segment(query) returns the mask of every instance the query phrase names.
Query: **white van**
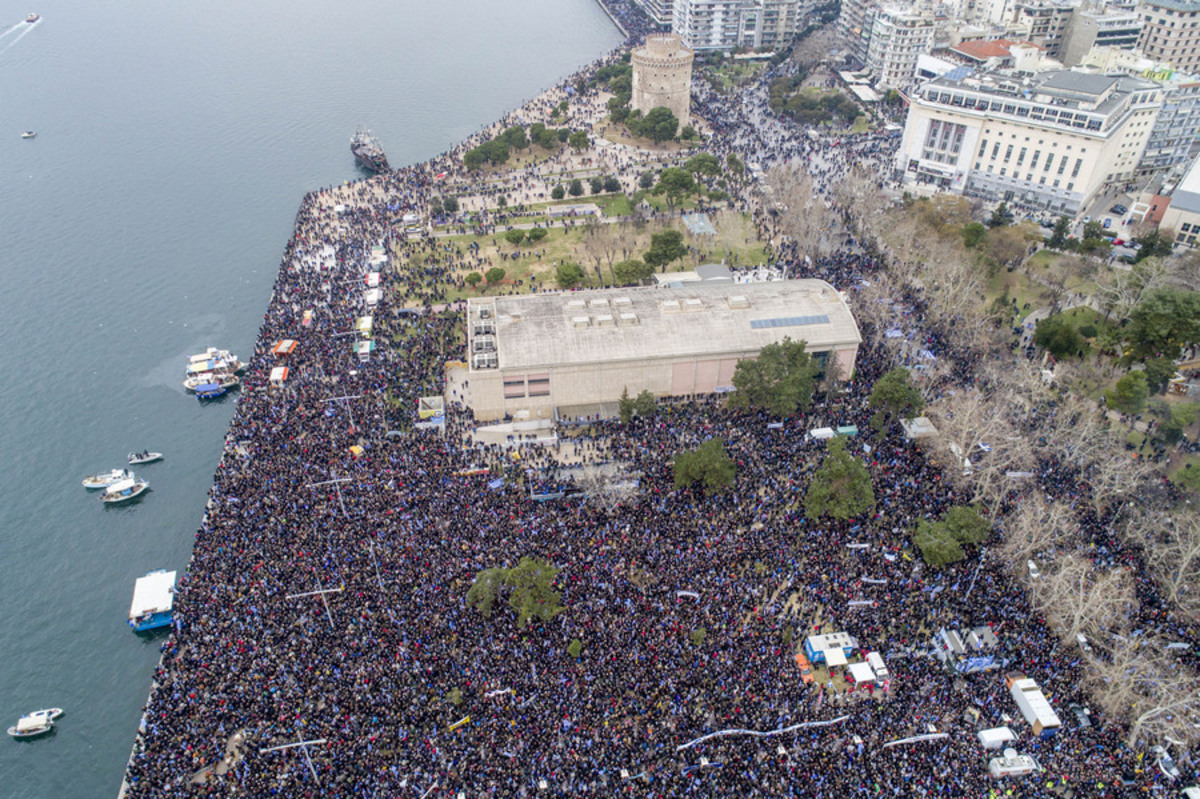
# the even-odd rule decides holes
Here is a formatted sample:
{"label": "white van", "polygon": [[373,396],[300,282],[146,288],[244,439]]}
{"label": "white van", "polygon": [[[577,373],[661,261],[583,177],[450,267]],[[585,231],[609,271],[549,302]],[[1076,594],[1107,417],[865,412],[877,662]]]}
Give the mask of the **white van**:
{"label": "white van", "polygon": [[876,681],[881,683],[885,680],[889,679],[890,675],[884,661],[881,656],[877,651],[872,651],[867,654],[866,659],[875,675]]}
{"label": "white van", "polygon": [[982,730],[977,733],[978,739],[985,750],[995,750],[1000,749],[1006,744],[1016,740],[1016,736],[1010,728],[1006,727],[995,728]]}

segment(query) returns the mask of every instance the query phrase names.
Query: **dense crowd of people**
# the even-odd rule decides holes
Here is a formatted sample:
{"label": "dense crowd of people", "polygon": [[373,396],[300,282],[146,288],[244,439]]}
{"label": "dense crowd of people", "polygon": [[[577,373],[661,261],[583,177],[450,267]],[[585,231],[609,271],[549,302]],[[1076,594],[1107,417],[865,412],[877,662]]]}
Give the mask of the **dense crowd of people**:
{"label": "dense crowd of people", "polygon": [[[674,401],[625,425],[603,420],[556,448],[505,450],[472,444],[470,409],[452,402],[443,431],[413,429],[418,397],[442,392],[442,365],[460,353],[461,307],[446,301],[445,285],[473,254],[408,259],[409,269],[384,268],[384,298],[368,307],[364,282],[376,244],[434,254],[446,246],[433,239],[400,244],[396,218],[435,202],[442,180],[463,179],[460,154],[471,141],[438,159],[345,189],[306,196],[279,271],[186,577],[177,588],[176,616],[126,778],[130,797],[217,796],[608,796],[612,795],[781,797],[990,796],[1133,796],[1163,785],[1157,773],[1122,746],[1123,728],[1102,718],[1084,729],[1063,711],[1064,731],[1045,742],[1034,736],[1008,697],[999,671],[960,677],[930,655],[937,630],[991,626],[1004,664],[1034,677],[1060,709],[1088,699],[1080,692],[1080,658],[1048,629],[994,557],[937,573],[905,553],[910,528],[964,501],[899,430],[852,443],[873,477],[876,509],[843,523],[806,517],[801,499],[825,446],[805,434],[816,425],[871,427],[867,397],[874,380],[894,364],[868,328],[852,382],[781,425],[759,412],[733,412],[714,400]],[[887,135],[846,136],[835,148],[768,113],[762,88],[729,98],[698,89],[696,110],[715,131],[707,149],[763,165],[804,162],[825,194],[852,165],[886,163]],[[477,573],[527,556],[555,563],[565,612],[521,629],[503,606],[486,618],[464,598]],[[844,630],[888,662],[889,684],[851,687],[839,678],[805,684],[793,656],[807,635]],[[568,482],[578,460],[619,465],[640,480],[636,494],[617,504],[586,496],[532,502],[523,481]],[[723,439],[739,470],[732,489],[712,495],[673,488],[672,455],[714,436]],[[974,729],[1007,723],[1046,771],[1008,782],[992,781]],[[847,289],[882,266],[858,248],[803,262],[784,243],[776,255],[792,276],[819,276]],[[908,295],[905,330],[935,357],[957,359],[952,335],[922,323],[919,299]],[[354,350],[356,319],[371,314],[379,348],[364,361]],[[686,745],[718,730],[770,731],[826,722],[767,737],[735,734]],[[1107,518],[1093,518],[1092,531],[1113,558],[1125,557],[1118,542],[1105,539]],[[1044,487],[1069,497],[1078,487],[1049,467]],[[300,345],[284,362],[272,354],[272,344],[288,337]],[[281,362],[291,368],[287,381],[273,386],[267,376]],[[240,731],[246,741],[223,764],[231,738]],[[946,736],[886,747],[933,730]],[[537,103],[558,103],[570,82]],[[970,381],[970,358],[961,357],[962,381]]]}

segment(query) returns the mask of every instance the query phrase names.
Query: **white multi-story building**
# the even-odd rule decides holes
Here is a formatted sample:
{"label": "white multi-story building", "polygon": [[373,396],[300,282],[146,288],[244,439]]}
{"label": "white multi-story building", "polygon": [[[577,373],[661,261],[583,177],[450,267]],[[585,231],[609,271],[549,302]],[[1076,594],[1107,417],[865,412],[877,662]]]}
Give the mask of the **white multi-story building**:
{"label": "white multi-story building", "polygon": [[846,43],[851,55],[861,64],[866,64],[874,17],[878,9],[878,2],[874,0],[842,0],[837,25],[837,30],[840,36]]}
{"label": "white multi-story building", "polygon": [[1029,27],[1024,37],[1032,43],[1044,48],[1047,55],[1052,58],[1060,57],[1065,30],[1075,8],[1078,4],[1078,0],[1018,0],[1013,7],[1012,25]]}
{"label": "white multi-story building", "polygon": [[1117,72],[1149,79],[1159,83],[1163,90],[1163,105],[1156,119],[1138,168],[1139,174],[1144,175],[1169,169],[1188,161],[1192,145],[1200,134],[1200,75],[1191,75],[1174,70],[1167,64],[1155,61],[1135,51],[1105,47],[1092,48],[1082,61],[1080,68],[1108,74]]}
{"label": "white multi-story building", "polygon": [[721,50],[745,47],[760,49],[780,49],[788,46],[795,34],[799,18],[799,0],[674,0],[671,17],[672,32],[680,36],[684,43],[693,50]]}
{"label": "white multi-story building", "polygon": [[1200,158],[1197,158],[1191,165],[1181,181],[1170,195],[1170,203],[1163,216],[1159,226],[1160,230],[1170,230],[1176,233],[1175,243],[1189,247],[1200,247]]}
{"label": "white multi-story building", "polygon": [[659,25],[667,28],[671,28],[674,0],[633,0],[637,5],[642,8],[651,19]]}
{"label": "white multi-story building", "polygon": [[1190,73],[1200,73],[1200,0],[1143,0],[1140,11],[1144,24],[1138,48],[1149,58],[1168,63],[1175,68]]}
{"label": "white multi-story building", "polygon": [[1098,75],[1068,70],[1053,70],[1023,79],[990,72],[958,78],[940,77],[923,84],[909,96],[910,104],[897,164],[907,182],[931,184],[947,191],[1072,215],[1088,205],[1106,185],[1133,179],[1162,103],[1162,88],[1154,81],[1122,75]]}
{"label": "white multi-story building", "polygon": [[885,5],[875,12],[867,52],[866,65],[874,77],[877,86],[900,89],[906,89],[916,83],[916,64],[919,56],[930,52],[933,48],[935,33],[935,20],[932,10],[928,8]]}

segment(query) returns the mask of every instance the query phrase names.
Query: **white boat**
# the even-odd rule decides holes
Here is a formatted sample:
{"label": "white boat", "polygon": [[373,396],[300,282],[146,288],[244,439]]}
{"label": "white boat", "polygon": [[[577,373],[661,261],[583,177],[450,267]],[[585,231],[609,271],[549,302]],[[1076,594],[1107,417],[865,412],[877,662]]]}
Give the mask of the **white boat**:
{"label": "white boat", "polygon": [[151,451],[144,451],[140,453],[129,453],[127,462],[131,465],[138,465],[150,463],[164,459],[163,453]]}
{"label": "white boat", "polygon": [[245,370],[245,365],[237,357],[229,351],[213,347],[209,347],[204,352],[189,356],[189,372],[194,364],[210,361],[222,362],[233,371],[238,372]]}
{"label": "white boat", "polygon": [[30,130],[26,130],[21,134],[21,138],[26,139],[31,139],[37,136],[36,131]]}
{"label": "white boat", "polygon": [[144,632],[170,626],[173,620],[173,600],[176,571],[155,570],[136,580],[129,616],[129,624],[136,632]]}
{"label": "white boat", "polygon": [[190,376],[182,382],[183,387],[190,393],[194,393],[199,385],[216,384],[227,390],[238,387],[240,383],[239,378],[231,372],[205,372]]}
{"label": "white boat", "polygon": [[31,13],[25,18],[25,22],[30,24],[35,23],[40,20],[40,15],[36,13]]}
{"label": "white boat", "polygon": [[114,504],[129,501],[142,495],[149,487],[148,481],[130,474],[128,479],[122,480],[107,487],[102,497],[102,501],[106,504]]}
{"label": "white boat", "polygon": [[131,477],[131,473],[124,469],[114,469],[107,473],[103,473],[89,476],[84,478],[82,484],[86,489],[95,490],[111,486],[116,483]]}
{"label": "white boat", "polygon": [[8,734],[15,738],[33,738],[48,733],[54,729],[53,719],[47,716],[37,716],[29,715],[21,718],[16,725],[7,729]]}
{"label": "white boat", "polygon": [[61,717],[66,712],[60,708],[47,708],[30,713],[25,717],[32,718],[43,718],[54,721]]}

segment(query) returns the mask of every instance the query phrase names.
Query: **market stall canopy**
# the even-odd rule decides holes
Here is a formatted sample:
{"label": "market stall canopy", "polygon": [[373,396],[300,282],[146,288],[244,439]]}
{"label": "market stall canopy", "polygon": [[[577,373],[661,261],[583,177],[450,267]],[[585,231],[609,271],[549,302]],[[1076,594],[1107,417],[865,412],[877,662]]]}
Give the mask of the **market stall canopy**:
{"label": "market stall canopy", "polygon": [[281,385],[287,380],[289,373],[289,367],[274,367],[271,371],[269,379],[272,384]]}
{"label": "market stall canopy", "polygon": [[849,665],[849,672],[854,681],[860,683],[867,683],[875,681],[875,675],[869,664],[864,662],[854,663]]}
{"label": "market stall canopy", "polygon": [[297,346],[297,341],[290,339],[285,339],[276,343],[272,349],[272,354],[276,356],[285,356],[293,353]]}
{"label": "market stall canopy", "polygon": [[358,318],[355,326],[357,331],[365,337],[370,337],[373,326],[373,316],[369,315]]}

